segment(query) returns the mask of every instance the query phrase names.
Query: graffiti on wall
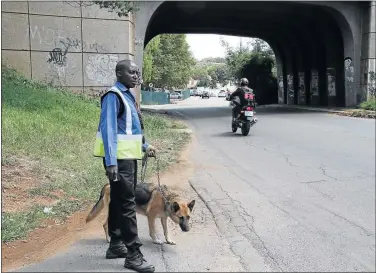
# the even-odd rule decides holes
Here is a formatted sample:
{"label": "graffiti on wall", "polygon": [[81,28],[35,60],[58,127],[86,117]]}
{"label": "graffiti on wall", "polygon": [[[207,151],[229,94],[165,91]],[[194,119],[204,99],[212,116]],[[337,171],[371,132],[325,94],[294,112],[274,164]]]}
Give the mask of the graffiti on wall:
{"label": "graffiti on wall", "polygon": [[67,49],[63,51],[61,48],[54,48],[53,50],[49,52],[49,58],[47,61],[48,63],[52,63],[51,62],[56,65],[62,66],[66,65],[67,59],[67,55],[66,57],[67,51]]}
{"label": "graffiti on wall", "polygon": [[317,96],[319,96],[319,75],[317,70],[313,69],[311,72],[311,95],[312,97]]}
{"label": "graffiti on wall", "polygon": [[369,70],[368,75],[368,93],[369,98],[375,98],[376,96],[376,75],[375,71],[370,71]]}
{"label": "graffiti on wall", "polygon": [[333,68],[327,68],[327,80],[328,96],[332,97],[335,96],[336,96],[336,85],[335,80],[336,82],[335,69]]}
{"label": "graffiti on wall", "polygon": [[98,44],[97,42],[91,43],[87,43],[76,38],[66,37],[65,39],[61,39],[60,42],[64,47],[69,49],[72,48],[79,50],[81,50],[81,47],[84,52],[95,52],[100,53],[98,52],[106,53],[108,52],[103,45]]}
{"label": "graffiti on wall", "polygon": [[77,72],[73,69],[77,67],[74,61],[70,61],[67,55],[67,51],[60,48],[54,48],[49,52],[49,56],[47,62],[48,63],[45,81],[52,85],[57,86],[68,86],[71,84],[67,78],[68,71],[70,71],[69,74],[73,75]]}
{"label": "graffiti on wall", "polygon": [[284,91],[283,76],[279,76],[278,85],[278,96],[279,104],[283,104],[284,102]]}
{"label": "graffiti on wall", "polygon": [[[43,25],[34,25],[27,29],[27,33],[30,33],[30,39],[32,40],[34,47],[38,45],[44,49],[47,46],[52,49],[47,53],[46,60],[48,64],[46,74],[46,81],[53,85],[58,85],[62,86],[71,85],[67,79],[67,74],[71,76],[77,72],[72,73],[72,69],[77,67],[76,63],[68,58],[69,52],[82,52],[104,53],[108,54],[108,50],[101,44],[97,42],[89,43],[76,38],[77,32],[73,33],[66,30],[47,27]],[[113,63],[114,57],[109,55],[97,56],[99,57],[91,56],[89,59],[85,69],[86,74],[88,78],[94,81],[95,85],[112,84],[113,82],[112,75],[113,77],[114,65]],[[98,67],[94,68],[96,64]]]}
{"label": "graffiti on wall", "polygon": [[96,82],[103,85],[112,85],[115,80],[115,75],[114,73],[116,65],[119,59],[118,55],[110,54],[106,54],[104,55],[93,55],[88,57],[87,63],[85,67],[85,72],[88,79]]}
{"label": "graffiti on wall", "polygon": [[347,93],[352,93],[352,89],[354,80],[354,68],[352,60],[350,57],[346,57],[344,60],[345,76],[345,89]]}
{"label": "graffiti on wall", "polygon": [[26,36],[27,38],[29,31],[30,33],[30,38],[33,42],[38,44],[41,45],[45,45],[53,47],[60,47],[59,41],[67,36],[67,32],[65,30],[59,29],[55,29],[43,26],[36,25],[32,26],[30,24],[30,29],[26,29]]}
{"label": "graffiti on wall", "polygon": [[354,68],[352,60],[350,57],[346,57],[344,60],[345,72],[345,81],[350,82],[354,82]]}
{"label": "graffiti on wall", "polygon": [[294,99],[294,91],[293,80],[293,76],[294,75],[291,74],[287,75],[287,88],[288,102],[293,103]]}
{"label": "graffiti on wall", "polygon": [[305,79],[305,73],[303,72],[299,72],[299,89],[298,93],[299,99],[299,104],[305,104],[306,102],[306,96]]}
{"label": "graffiti on wall", "polygon": [[[61,48],[64,50],[72,51],[74,49],[81,52],[81,48],[85,53],[85,51],[94,52],[108,53],[108,50],[102,45],[96,42],[92,43],[88,43],[79,39],[73,34],[65,30],[59,29],[50,28],[43,26],[35,25],[30,27],[30,38],[33,42],[38,44],[56,48]],[[25,37],[29,37],[28,36],[29,29],[27,29]]]}

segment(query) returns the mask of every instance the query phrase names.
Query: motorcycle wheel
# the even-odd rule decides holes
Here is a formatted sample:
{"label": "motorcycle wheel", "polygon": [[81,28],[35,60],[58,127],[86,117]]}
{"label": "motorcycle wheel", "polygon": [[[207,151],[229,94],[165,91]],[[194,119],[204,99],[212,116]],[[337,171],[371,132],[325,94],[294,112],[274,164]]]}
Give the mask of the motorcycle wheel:
{"label": "motorcycle wheel", "polygon": [[237,131],[238,127],[236,123],[232,121],[232,132],[235,133]]}
{"label": "motorcycle wheel", "polygon": [[249,134],[250,128],[251,127],[249,122],[246,122],[242,124],[241,131],[243,136],[247,136]]}

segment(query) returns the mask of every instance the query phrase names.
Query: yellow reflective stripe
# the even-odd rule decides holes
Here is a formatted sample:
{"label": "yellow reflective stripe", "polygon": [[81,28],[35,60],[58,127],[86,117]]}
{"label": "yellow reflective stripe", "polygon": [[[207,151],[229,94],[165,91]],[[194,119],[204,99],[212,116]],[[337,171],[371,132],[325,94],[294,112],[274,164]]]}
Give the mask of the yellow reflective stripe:
{"label": "yellow reflective stripe", "polygon": [[102,139],[100,138],[96,138],[94,146],[94,156],[101,157],[105,157],[104,145]]}
{"label": "yellow reflective stripe", "polygon": [[[142,142],[142,135],[131,135],[117,134],[117,139],[120,140],[141,140]],[[102,135],[101,132],[97,132],[96,137],[102,139]]]}
{"label": "yellow reflective stripe", "polygon": [[119,140],[118,143],[117,158],[120,159],[130,158],[135,159],[141,159],[143,154],[142,153],[142,139],[141,141],[133,140]]}
{"label": "yellow reflective stripe", "polygon": [[[117,155],[117,159],[141,159],[143,155],[142,148],[142,135],[122,135],[118,134]],[[94,156],[105,157],[104,144],[100,132],[98,132],[95,142],[94,149]]]}

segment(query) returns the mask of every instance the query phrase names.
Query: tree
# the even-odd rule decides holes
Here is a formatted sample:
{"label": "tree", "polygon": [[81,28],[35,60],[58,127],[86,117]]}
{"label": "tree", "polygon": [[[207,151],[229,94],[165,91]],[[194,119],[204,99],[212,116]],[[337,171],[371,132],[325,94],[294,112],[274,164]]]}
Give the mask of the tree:
{"label": "tree", "polygon": [[264,53],[265,56],[269,56],[273,58],[274,58],[274,53],[271,47],[263,40],[258,38],[254,38],[251,44],[253,47],[252,51],[255,52],[260,52]]}
{"label": "tree", "polygon": [[225,49],[225,60],[231,76],[238,79],[241,77],[241,69],[248,63],[251,58],[251,50],[249,46],[244,46],[246,47],[239,46],[239,48],[232,48],[227,41],[221,39],[221,45],[226,48]]}
{"label": "tree", "polygon": [[215,70],[215,71],[217,78],[217,82],[223,85],[225,85],[230,79],[229,71],[226,65],[224,63],[223,65],[217,66]]}
{"label": "tree", "polygon": [[133,13],[133,12],[138,10],[133,1],[105,1],[101,0],[103,1],[91,1],[95,4],[99,5],[100,8],[104,8],[108,9],[109,12],[115,12],[117,13],[119,17],[128,17],[129,13]]}
{"label": "tree", "polygon": [[208,74],[207,68],[203,66],[201,66],[197,65],[193,67],[192,70],[191,76],[194,80],[198,80],[202,78],[203,76],[207,76]]}
{"label": "tree", "polygon": [[144,83],[148,84],[152,82],[153,77],[156,73],[155,69],[153,56],[157,56],[159,54],[160,36],[157,36],[152,39],[147,45],[144,52],[142,76]]}
{"label": "tree", "polygon": [[[155,85],[153,86],[172,88],[180,88],[185,87],[191,76],[193,66],[195,65],[195,61],[189,49],[185,34],[163,34],[159,36],[158,49],[153,51],[153,53],[147,54],[144,58],[146,58],[147,66],[150,64],[149,56],[152,55],[152,71],[151,75],[148,79]],[[150,71],[149,66],[146,71]]]}
{"label": "tree", "polygon": [[215,63],[225,63],[225,59],[222,57],[208,57],[203,59],[199,62],[202,63],[212,64]]}
{"label": "tree", "polygon": [[252,47],[248,45],[242,46],[235,48],[230,47],[226,41],[222,40],[221,43],[226,49],[226,56],[225,58],[227,66],[229,70],[230,77],[237,79],[244,77],[248,78],[250,87],[254,89],[257,99],[260,104],[271,103],[276,103],[278,99],[277,94],[277,81],[272,72],[275,62],[275,58],[272,50],[266,42],[260,39],[254,39],[251,43]]}
{"label": "tree", "polygon": [[197,87],[207,87],[211,86],[212,82],[212,80],[210,76],[208,75],[201,77],[197,84]]}

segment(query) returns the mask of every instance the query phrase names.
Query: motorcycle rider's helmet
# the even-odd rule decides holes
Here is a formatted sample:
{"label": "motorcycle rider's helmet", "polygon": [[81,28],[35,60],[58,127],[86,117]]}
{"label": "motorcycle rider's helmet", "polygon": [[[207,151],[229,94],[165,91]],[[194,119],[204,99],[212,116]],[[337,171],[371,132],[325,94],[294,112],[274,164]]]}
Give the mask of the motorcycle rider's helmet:
{"label": "motorcycle rider's helmet", "polygon": [[241,78],[240,81],[240,86],[248,86],[249,83],[247,78]]}

